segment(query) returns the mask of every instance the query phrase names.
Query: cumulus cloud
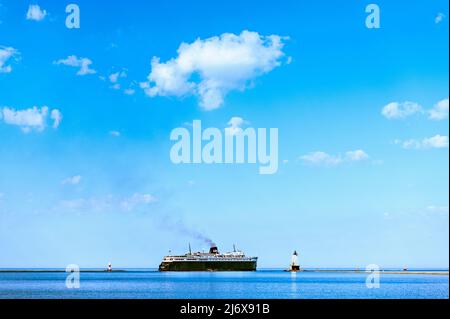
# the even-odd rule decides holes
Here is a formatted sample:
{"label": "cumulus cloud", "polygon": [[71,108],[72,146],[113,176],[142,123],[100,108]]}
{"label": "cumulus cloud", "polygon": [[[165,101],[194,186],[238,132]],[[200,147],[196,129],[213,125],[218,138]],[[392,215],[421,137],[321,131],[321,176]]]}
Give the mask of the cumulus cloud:
{"label": "cumulus cloud", "polygon": [[[46,126],[49,113],[49,109],[46,105],[40,108],[35,106],[28,109],[20,110],[16,110],[12,108],[6,107],[0,110],[1,118],[6,124],[19,126],[24,133],[28,133],[34,130],[40,132],[44,130]],[[53,121],[52,127],[57,129],[62,119],[62,115],[60,111],[56,109],[53,109],[50,114],[50,117]]]}
{"label": "cumulus cloud", "polygon": [[76,185],[80,183],[82,178],[80,175],[76,175],[67,178],[61,181],[61,184],[64,185]]}
{"label": "cumulus cloud", "polygon": [[414,102],[407,101],[405,102],[392,102],[383,107],[382,111],[382,115],[389,119],[402,119],[415,114],[418,113],[422,112],[422,108],[418,103]]}
{"label": "cumulus cloud", "polygon": [[428,138],[424,139],[421,144],[421,148],[448,148],[449,146],[449,141],[448,136],[435,135],[435,136]]}
{"label": "cumulus cloud", "polygon": [[431,109],[426,110],[418,103],[409,101],[403,102],[392,102],[383,107],[382,111],[382,115],[391,120],[396,119],[402,119],[416,114],[420,114],[424,115],[428,114],[428,118],[431,120],[442,120],[448,118],[449,110],[449,99],[447,98],[437,102]]}
{"label": "cumulus cloud", "polygon": [[39,5],[29,5],[29,7],[26,15],[26,19],[29,20],[38,21],[42,21],[47,15],[47,11],[42,9],[41,9]]}
{"label": "cumulus cloud", "polygon": [[45,127],[45,120],[48,114],[48,107],[46,106],[39,108],[35,106],[35,107],[29,109],[21,110],[16,111],[16,110],[7,107],[3,108],[3,119],[6,124],[15,125],[20,126],[24,132],[28,132],[32,129],[37,129],[35,130],[42,131]]}
{"label": "cumulus cloud", "polygon": [[331,155],[325,152],[321,151],[312,152],[307,154],[300,157],[300,160],[307,163],[315,165],[328,166],[336,166],[343,163],[348,162],[356,162],[364,160],[369,158],[368,154],[362,150],[356,150],[354,151],[350,151],[346,152],[344,156],[340,155]]}
{"label": "cumulus cloud", "polygon": [[436,103],[433,108],[428,111],[429,117],[429,119],[436,120],[440,120],[447,119],[449,114],[449,99],[447,98]]}
{"label": "cumulus cloud", "polygon": [[281,58],[285,55],[282,51],[285,38],[277,35],[262,36],[255,32],[244,31],[239,35],[228,33],[203,40],[198,39],[192,43],[182,43],[178,49],[178,56],[162,63],[158,57],[153,57],[151,64],[151,72],[148,76],[148,81],[141,83],[141,87],[148,96],[172,96],[181,97],[192,94],[199,96],[199,105],[206,110],[212,110],[220,107],[224,102],[224,98],[230,91],[246,89],[256,77],[266,73],[281,65]]}
{"label": "cumulus cloud", "polygon": [[448,136],[436,135],[434,136],[429,138],[425,138],[421,140],[414,139],[406,140],[407,141],[396,140],[395,143],[400,145],[405,149],[415,149],[419,150],[428,149],[433,149],[438,148],[436,149],[448,148],[449,146],[449,141]]}
{"label": "cumulus cloud", "polygon": [[90,68],[90,66],[93,62],[90,59],[86,58],[79,58],[74,55],[70,55],[72,56],[69,56],[65,59],[61,59],[53,62],[54,64],[59,65],[65,65],[67,66],[79,68],[77,75],[84,76],[82,75],[95,74],[96,70]]}
{"label": "cumulus cloud", "polygon": [[445,14],[440,12],[440,13],[437,14],[435,18],[435,23],[438,24],[442,22],[445,18],[446,16]]}
{"label": "cumulus cloud", "polygon": [[19,54],[17,50],[11,47],[8,47],[0,46],[0,74],[3,73],[9,73],[13,70],[11,65],[7,65],[7,62],[15,57]]}

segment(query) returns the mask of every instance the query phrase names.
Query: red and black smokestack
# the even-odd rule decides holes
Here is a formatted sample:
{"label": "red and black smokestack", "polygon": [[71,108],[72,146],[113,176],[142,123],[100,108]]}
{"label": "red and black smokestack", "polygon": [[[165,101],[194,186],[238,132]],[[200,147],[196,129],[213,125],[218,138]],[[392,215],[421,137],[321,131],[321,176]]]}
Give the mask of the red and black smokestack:
{"label": "red and black smokestack", "polygon": [[219,253],[218,249],[216,245],[212,245],[210,248],[209,253],[212,254],[219,254]]}

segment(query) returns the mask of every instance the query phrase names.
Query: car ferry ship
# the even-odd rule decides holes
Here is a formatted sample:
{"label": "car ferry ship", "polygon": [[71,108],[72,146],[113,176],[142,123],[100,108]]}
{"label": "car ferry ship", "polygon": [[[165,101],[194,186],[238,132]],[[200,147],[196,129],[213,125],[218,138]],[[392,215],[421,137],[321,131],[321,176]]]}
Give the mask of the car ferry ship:
{"label": "car ferry ship", "polygon": [[164,257],[159,267],[159,271],[255,271],[257,266],[257,257],[247,257],[242,251],[238,251],[234,248],[233,252],[225,253],[219,253],[217,246],[213,246],[210,248],[208,253],[198,252],[192,253],[189,245],[189,252],[183,255],[169,255]]}

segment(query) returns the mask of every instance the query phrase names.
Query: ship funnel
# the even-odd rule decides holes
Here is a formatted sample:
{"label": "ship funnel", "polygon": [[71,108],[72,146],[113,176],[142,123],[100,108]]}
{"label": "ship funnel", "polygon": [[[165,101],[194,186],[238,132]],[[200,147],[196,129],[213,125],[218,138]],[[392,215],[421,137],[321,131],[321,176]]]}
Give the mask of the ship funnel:
{"label": "ship funnel", "polygon": [[209,251],[210,254],[219,254],[219,252],[217,246],[211,246],[210,250]]}

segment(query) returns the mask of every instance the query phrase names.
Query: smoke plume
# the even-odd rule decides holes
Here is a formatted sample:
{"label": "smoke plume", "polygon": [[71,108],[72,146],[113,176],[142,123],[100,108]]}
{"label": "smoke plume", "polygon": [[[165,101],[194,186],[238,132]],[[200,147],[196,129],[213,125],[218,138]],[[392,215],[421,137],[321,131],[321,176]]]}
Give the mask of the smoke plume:
{"label": "smoke plume", "polygon": [[217,245],[207,236],[199,231],[192,228],[186,225],[184,221],[179,219],[175,220],[168,216],[164,216],[161,222],[164,227],[170,230],[178,233],[184,236],[206,243],[210,247]]}

